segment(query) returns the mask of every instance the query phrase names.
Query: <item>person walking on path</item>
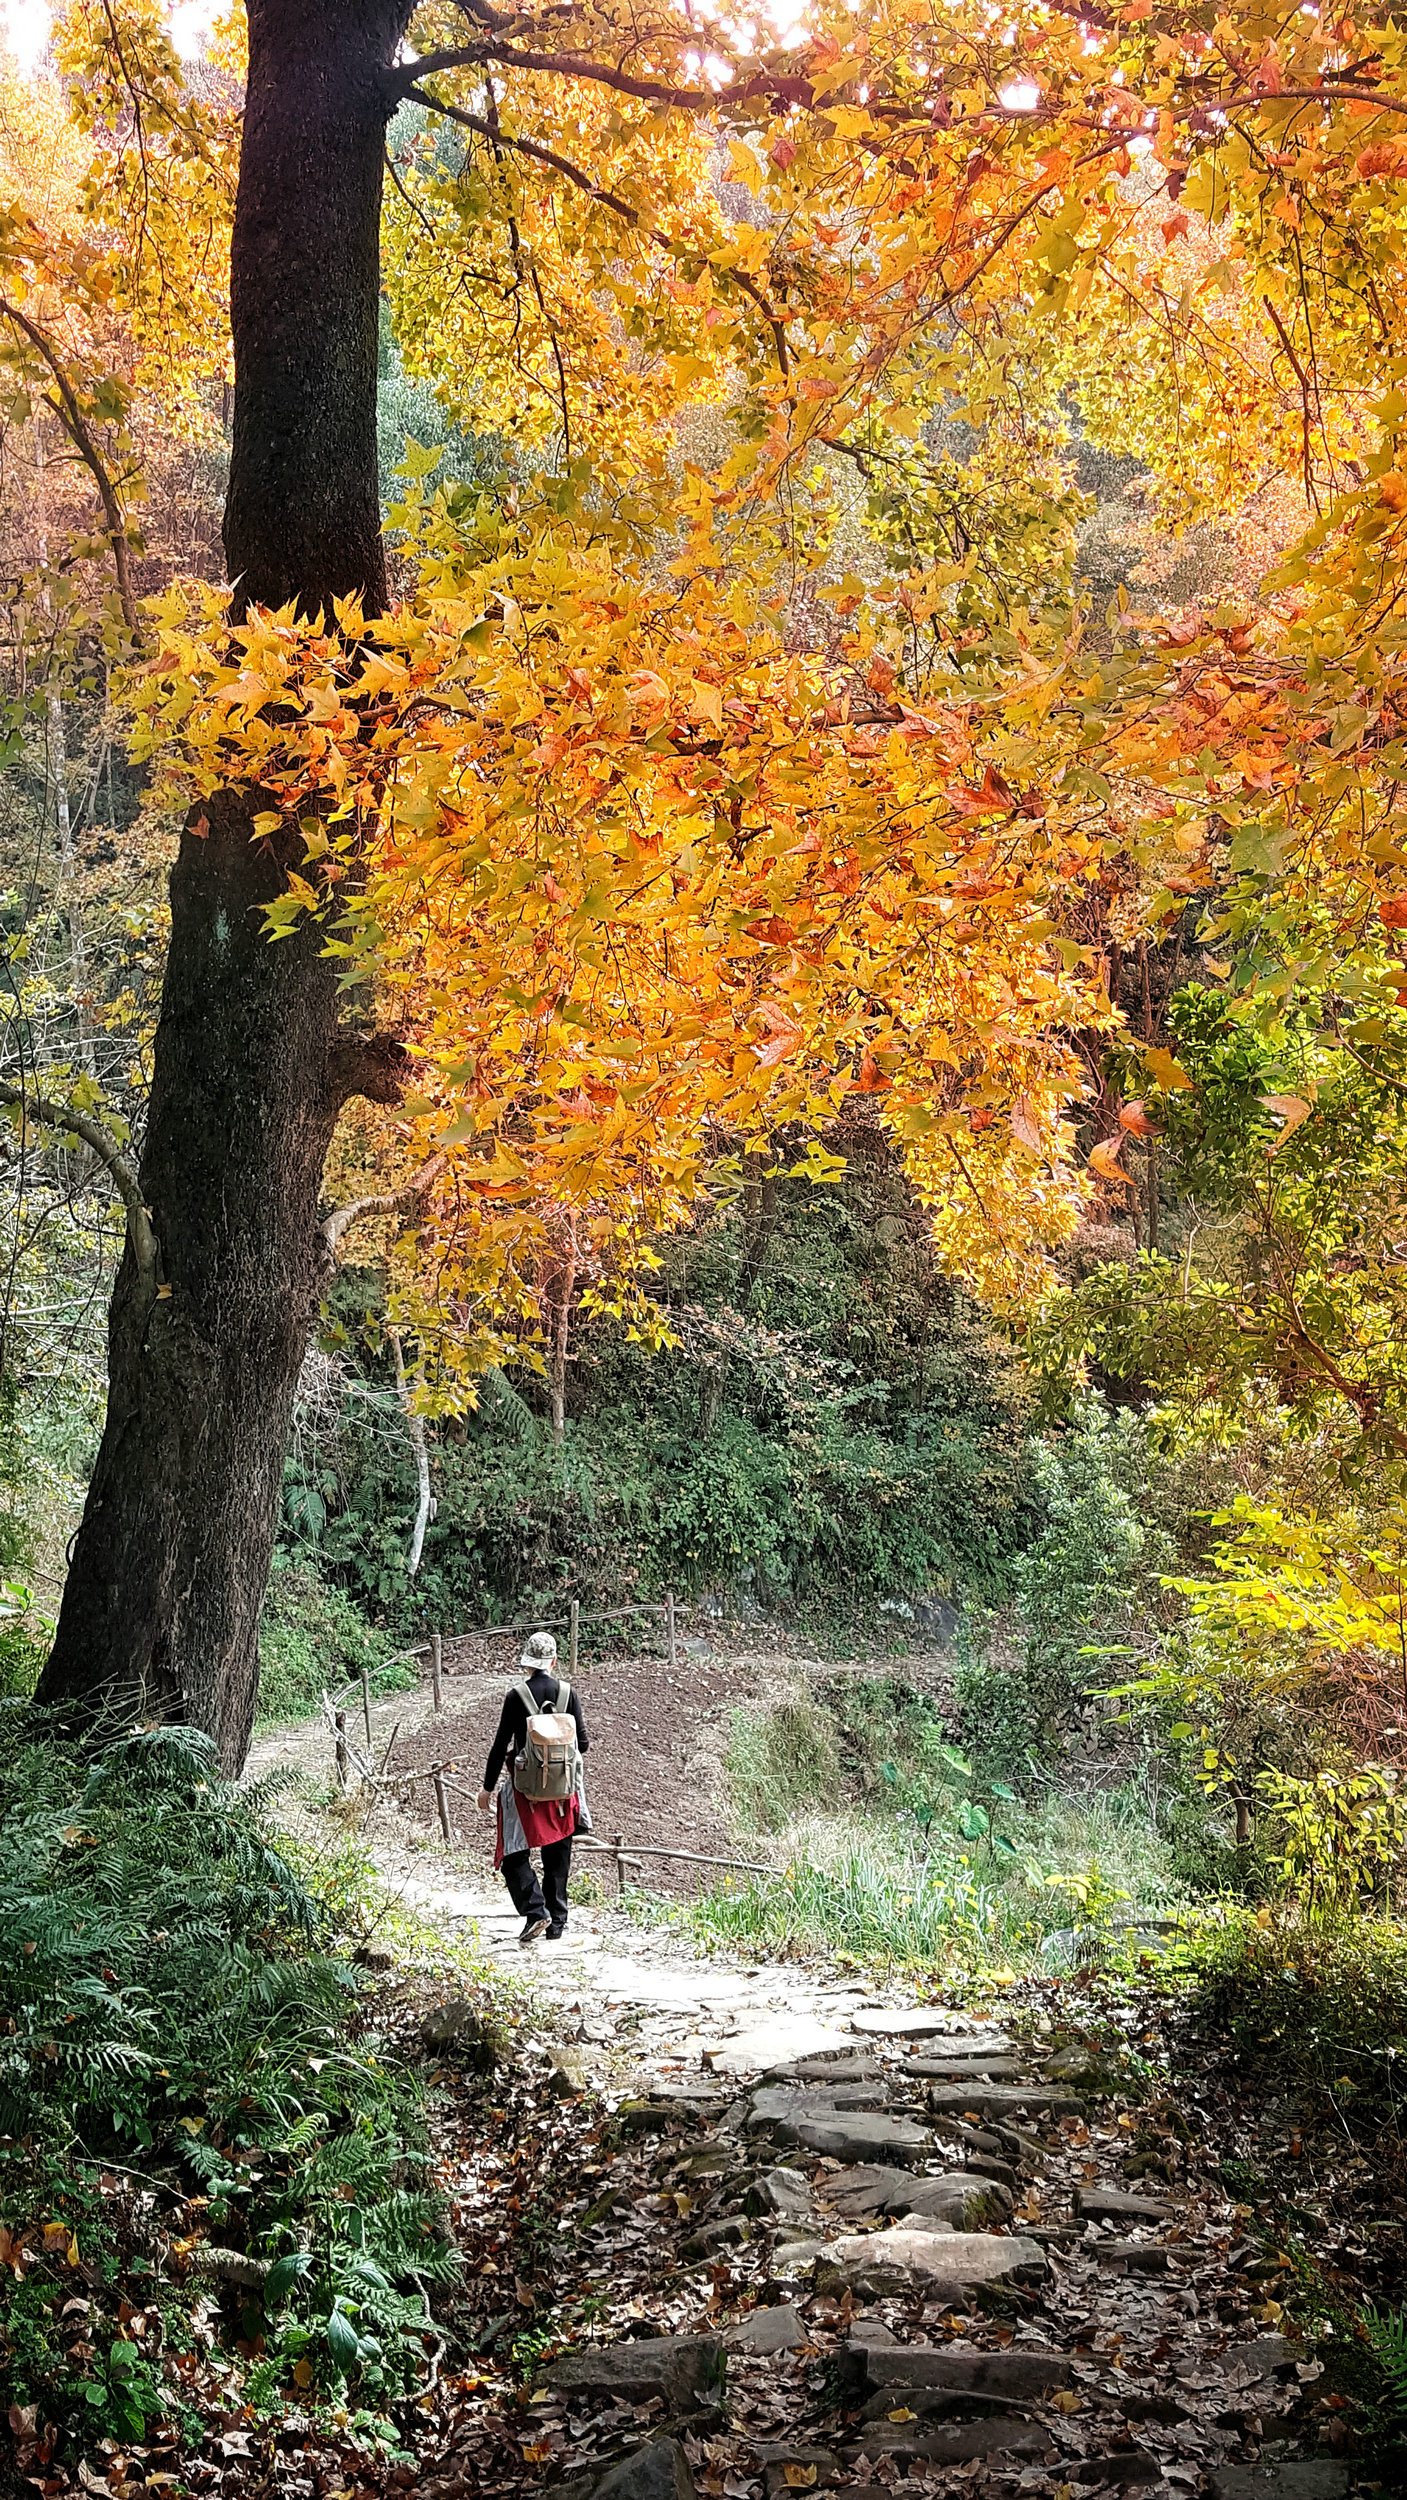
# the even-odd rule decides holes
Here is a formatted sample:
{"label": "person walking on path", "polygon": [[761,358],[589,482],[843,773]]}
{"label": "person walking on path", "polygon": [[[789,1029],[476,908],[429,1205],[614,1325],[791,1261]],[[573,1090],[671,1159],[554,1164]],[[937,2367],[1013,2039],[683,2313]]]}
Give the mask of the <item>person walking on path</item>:
{"label": "person walking on path", "polygon": [[[495,1866],[500,1867],[515,1906],[524,1921],[520,1944],[559,1939],[566,1928],[573,1833],[589,1826],[585,1817],[580,1762],[590,1744],[578,1697],[556,1671],[557,1643],[551,1634],[539,1630],[530,1636],[519,1658],[523,1677],[506,1694],[478,1800],[481,1812],[497,1811]],[[541,1851],[542,1874],[540,1883],[528,1853],[535,1848]]]}

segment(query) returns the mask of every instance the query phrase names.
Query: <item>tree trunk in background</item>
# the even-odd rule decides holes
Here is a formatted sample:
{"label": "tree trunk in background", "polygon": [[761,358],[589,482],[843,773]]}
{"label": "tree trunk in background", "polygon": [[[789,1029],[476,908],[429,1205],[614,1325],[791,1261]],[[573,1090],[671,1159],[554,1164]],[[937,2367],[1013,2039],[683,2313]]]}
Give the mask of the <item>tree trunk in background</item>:
{"label": "tree trunk in background", "polygon": [[[171,884],[172,926],[140,1180],[158,1242],[158,1272],[142,1272],[129,1241],[112,1299],[107,1420],[40,1696],[92,1722],[141,1715],[184,1719],[212,1734],[227,1771],[243,1764],[257,1697],[258,1624],[278,1514],[286,1433],[302,1359],[330,1266],[316,1218],[323,1163],[340,1106],[353,1093],[397,1099],[401,1052],[340,1027],[335,972],[311,923],[275,946],[263,936],[263,914],[299,853],[254,839],[256,797],[226,791],[186,829]],[[288,603],[311,615],[335,597],[359,592],[373,613],[386,602],[374,446],[380,226],[387,74],[410,16],[410,0],[249,0],[250,74],[232,256],[235,414],[224,540],[237,602]]]}

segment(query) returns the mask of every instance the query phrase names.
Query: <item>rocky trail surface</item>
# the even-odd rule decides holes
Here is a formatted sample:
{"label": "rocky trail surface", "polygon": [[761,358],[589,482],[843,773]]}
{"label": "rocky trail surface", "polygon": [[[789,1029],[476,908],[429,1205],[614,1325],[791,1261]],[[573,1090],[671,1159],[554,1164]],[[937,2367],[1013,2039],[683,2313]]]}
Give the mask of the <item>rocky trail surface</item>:
{"label": "rocky trail surface", "polygon": [[[417,2485],[432,2500],[544,2491],[555,2500],[765,2500],[880,2483],[896,2494],[1037,2494],[1060,2500],[1125,2489],[1184,2500],[1330,2500],[1395,2486],[1343,2455],[1342,2398],[1323,2394],[1324,2368],[1271,2296],[1281,2259],[1224,2182],[1224,2115],[1201,2105],[1195,2075],[1171,2084],[1136,1991],[1081,2006],[1056,1984],[1006,1992],[1005,2023],[790,1969],[693,1959],[676,1935],[632,1929],[613,1913],[575,1913],[567,1949],[519,1950],[516,1920],[480,1882],[445,1883],[408,1879],[423,1917],[475,1925],[484,1951],[523,1984],[513,2060],[459,2101],[463,2137],[441,2168],[466,2269],[466,2309],[455,2328],[474,2361],[439,2390],[434,2462]],[[449,2079],[481,2043],[481,2017],[468,1999],[424,2014],[420,2034]]]}
{"label": "rocky trail surface", "polygon": [[[430,2387],[406,2436],[422,2460],[388,2478],[433,2500],[765,2500],[880,2484],[896,2494],[1028,2494],[1066,2500],[1125,2489],[1173,2500],[1334,2500],[1404,2487],[1355,2453],[1341,2396],[1277,2299],[1292,2264],[1253,2188],[1298,2130],[1282,2105],[1261,2109],[1226,2092],[1218,2044],[1187,2044],[1155,1982],[1071,1977],[1006,1989],[991,2007],[955,1998],[927,2005],[861,1976],[694,1954],[680,1933],[606,1908],[574,1909],[566,1940],[527,1951],[485,1851],[426,1849],[422,1834],[392,1817],[370,1845],[392,1895],[510,1980],[511,2047],[486,2019],[484,1995],[433,1999],[371,1938],[387,2044],[429,2059],[438,2088],[437,2169],[465,2270]],[[1340,2147],[1313,2185],[1325,2230],[1351,2238],[1374,2174],[1362,2155]],[[346,2492],[386,2488],[348,2460]],[[272,2456],[269,2489],[301,2488]]]}

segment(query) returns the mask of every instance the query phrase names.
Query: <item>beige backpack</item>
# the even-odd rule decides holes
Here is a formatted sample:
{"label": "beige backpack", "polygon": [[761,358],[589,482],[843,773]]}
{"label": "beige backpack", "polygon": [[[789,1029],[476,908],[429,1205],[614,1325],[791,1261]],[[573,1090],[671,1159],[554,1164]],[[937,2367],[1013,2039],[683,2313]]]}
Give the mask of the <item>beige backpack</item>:
{"label": "beige backpack", "polygon": [[528,1716],[525,1742],[513,1762],[512,1783],[517,1794],[532,1800],[559,1801],[572,1797],[577,1784],[580,1764],[576,1727],[569,1710],[571,1686],[559,1678],[553,1712],[542,1712],[525,1680],[518,1682],[511,1688],[523,1702]]}

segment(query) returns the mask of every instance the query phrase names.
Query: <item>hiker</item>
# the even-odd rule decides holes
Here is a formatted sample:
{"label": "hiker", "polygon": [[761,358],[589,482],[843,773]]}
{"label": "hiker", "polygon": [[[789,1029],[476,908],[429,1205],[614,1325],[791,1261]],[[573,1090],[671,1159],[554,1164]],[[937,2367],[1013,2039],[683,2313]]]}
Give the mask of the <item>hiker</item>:
{"label": "hiker", "polygon": [[[525,1946],[562,1937],[568,1917],[568,1891],[574,1831],[589,1828],[580,1761],[590,1745],[578,1697],[556,1671],[557,1644],[552,1634],[539,1630],[530,1636],[520,1656],[521,1678],[506,1695],[477,1804],[485,1814],[497,1807],[495,1866],[501,1868],[516,1909],[525,1920],[519,1943]],[[533,1847],[541,1850],[541,1884],[530,1860]]]}

